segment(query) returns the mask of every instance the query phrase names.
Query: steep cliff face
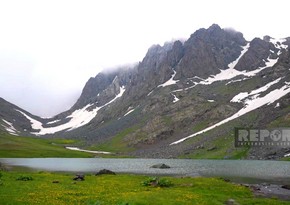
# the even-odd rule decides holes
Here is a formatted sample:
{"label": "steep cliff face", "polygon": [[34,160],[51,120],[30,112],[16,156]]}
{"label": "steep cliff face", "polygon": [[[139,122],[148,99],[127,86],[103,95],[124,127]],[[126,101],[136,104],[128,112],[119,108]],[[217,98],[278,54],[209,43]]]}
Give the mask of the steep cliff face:
{"label": "steep cliff face", "polygon": [[227,65],[239,56],[242,49],[241,46],[246,46],[246,41],[241,33],[229,30],[225,30],[214,24],[207,29],[201,29],[192,34],[190,38],[184,43],[185,54],[177,69],[180,73],[180,76],[189,78],[196,76],[203,78],[205,78],[211,75],[219,73],[219,69],[223,70],[227,68]]}
{"label": "steep cliff face", "polygon": [[272,152],[280,153],[276,158],[282,157],[287,151],[275,150],[259,151],[235,148],[233,140],[233,133],[234,127],[270,127],[289,122],[290,64],[290,56],[289,52],[290,38],[276,39],[266,36],[262,39],[256,38],[249,42],[244,39],[242,33],[228,29],[223,29],[215,24],[206,29],[201,29],[192,34],[189,39],[184,42],[178,41],[151,46],[142,61],[137,64],[99,73],[96,77],[89,79],[85,86],[79,99],[71,109],[50,119],[37,119],[26,128],[34,134],[50,136],[59,135],[69,138],[75,138],[85,141],[85,145],[129,155],[145,157],[184,157],[195,158],[204,156],[208,158],[234,158],[238,156],[260,158],[267,158],[268,154]]}
{"label": "steep cliff face", "polygon": [[131,81],[132,76],[135,72],[134,73],[135,66],[123,67],[110,71],[100,73],[93,78],[90,78],[84,87],[80,97],[76,103],[72,108],[72,110],[78,109],[83,107],[88,104],[98,102],[98,105],[102,105],[115,97],[120,91],[120,87],[129,84]]}
{"label": "steep cliff face", "polygon": [[260,39],[259,38],[255,38],[250,42],[250,46],[248,52],[241,58],[239,62],[235,68],[236,69],[240,71],[245,70],[249,71],[257,69],[259,67],[265,66],[268,58],[273,59],[277,58],[278,49],[271,43],[269,41]]}

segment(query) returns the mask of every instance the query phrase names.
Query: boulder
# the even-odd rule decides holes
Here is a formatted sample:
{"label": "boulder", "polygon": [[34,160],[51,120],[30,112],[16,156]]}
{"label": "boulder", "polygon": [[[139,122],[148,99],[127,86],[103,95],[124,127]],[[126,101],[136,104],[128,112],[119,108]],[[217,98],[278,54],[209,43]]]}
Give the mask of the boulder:
{"label": "boulder", "polygon": [[290,190],[290,185],[283,185],[282,188]]}
{"label": "boulder", "polygon": [[84,181],[85,180],[85,176],[81,174],[77,174],[73,179],[73,180],[78,181]]}
{"label": "boulder", "polygon": [[116,173],[110,170],[104,169],[101,170],[95,174],[96,176],[99,175],[105,175],[103,174],[112,175],[116,175]]}
{"label": "boulder", "polygon": [[239,203],[238,203],[233,199],[229,199],[224,203],[227,205],[239,205]]}
{"label": "boulder", "polygon": [[165,164],[161,163],[162,164],[156,164],[150,167],[153,168],[166,169],[170,168],[171,167]]}
{"label": "boulder", "polygon": [[217,149],[217,147],[215,146],[208,148],[207,151],[212,151]]}

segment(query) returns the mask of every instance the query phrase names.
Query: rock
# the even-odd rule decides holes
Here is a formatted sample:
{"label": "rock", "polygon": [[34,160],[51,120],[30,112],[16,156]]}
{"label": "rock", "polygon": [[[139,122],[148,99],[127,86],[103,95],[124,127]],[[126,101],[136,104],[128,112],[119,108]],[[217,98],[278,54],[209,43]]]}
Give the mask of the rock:
{"label": "rock", "polygon": [[104,169],[101,170],[95,174],[96,176],[99,175],[105,175],[103,174],[112,175],[116,175],[116,173],[110,170]]}
{"label": "rock", "polygon": [[283,185],[282,188],[290,190],[290,185]]}
{"label": "rock", "polygon": [[54,180],[54,181],[51,182],[53,183],[59,183],[59,181],[58,180]]}
{"label": "rock", "polygon": [[84,181],[85,180],[85,176],[81,174],[77,174],[73,179],[73,180],[78,181]]}
{"label": "rock", "polygon": [[223,181],[228,182],[230,182],[230,179],[226,178],[223,178]]}
{"label": "rock", "polygon": [[277,53],[277,49],[274,46],[274,45],[269,42],[263,41],[264,40],[258,38],[254,38],[250,43],[250,47],[246,53],[241,58],[235,67],[235,69],[240,71],[245,69],[246,67],[247,69],[247,71],[254,70],[258,67],[266,65],[264,64],[266,63],[262,60],[264,59],[267,59],[270,54],[271,54],[270,50],[276,51]]}
{"label": "rock", "polygon": [[197,145],[196,149],[204,149],[204,145],[202,144],[198,146]]}
{"label": "rock", "polygon": [[215,146],[208,148],[207,151],[212,151],[217,149],[217,147]]}
{"label": "rock", "polygon": [[224,203],[227,205],[239,205],[239,203],[238,203],[233,199],[229,199]]}
{"label": "rock", "polygon": [[161,163],[162,164],[157,164],[150,167],[151,168],[156,168],[163,169],[167,169],[171,167],[165,164]]}
{"label": "rock", "polygon": [[[220,72],[217,68],[226,69],[228,64],[236,59],[240,54],[241,50],[241,46],[245,46],[246,42],[242,35],[237,32],[229,32],[225,30],[214,24],[207,29],[200,29],[190,36],[190,37],[184,44],[184,54],[181,62],[178,64],[177,69],[178,70],[177,74],[183,75],[187,77],[198,76],[204,78],[210,75],[216,74]],[[176,75],[177,79],[181,76]],[[203,59],[202,61],[198,61],[198,59]],[[192,65],[189,67],[185,65]]]}

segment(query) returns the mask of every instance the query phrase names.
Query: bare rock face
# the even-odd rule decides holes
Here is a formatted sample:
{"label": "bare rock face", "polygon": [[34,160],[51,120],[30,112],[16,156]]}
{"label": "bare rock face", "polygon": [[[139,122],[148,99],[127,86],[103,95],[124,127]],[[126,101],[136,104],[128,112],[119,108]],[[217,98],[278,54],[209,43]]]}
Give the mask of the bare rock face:
{"label": "bare rock face", "polygon": [[241,47],[247,44],[242,34],[234,31],[230,31],[222,29],[217,25],[215,24],[207,29],[201,29],[192,34],[190,38],[184,43],[184,56],[177,69],[181,77],[186,77],[188,78],[196,76],[201,77],[207,77],[211,75],[219,73],[219,69],[226,69],[228,64],[238,57],[242,49]]}
{"label": "bare rock face", "polygon": [[[173,73],[172,69],[172,65],[171,61],[175,61],[168,57],[168,53],[172,51],[173,45],[172,43],[168,43],[163,46],[157,45],[152,46],[148,51],[142,62],[139,64],[138,69],[138,75],[133,79],[133,83],[137,85],[137,86],[144,83],[148,85],[149,89],[154,87],[157,85],[162,83],[169,79]],[[179,59],[175,59],[176,62]]]}
{"label": "bare rock face", "polygon": [[111,84],[104,90],[100,94],[102,98],[100,98],[100,104],[104,104],[104,103],[109,101],[109,100],[114,98],[114,97],[120,93],[120,84],[118,76],[116,76],[113,80]]}
{"label": "bare rock face", "polygon": [[80,97],[71,110],[79,109],[89,104],[95,103],[99,106],[103,105],[107,102],[113,99],[120,91],[120,87],[130,84],[132,76],[136,72],[135,65],[127,66],[118,68],[114,70],[105,71],[98,74],[94,78],[90,78],[84,87]]}
{"label": "bare rock face", "polygon": [[98,101],[97,100],[97,98],[98,94],[108,87],[112,82],[115,76],[107,75],[103,73],[99,73],[95,78],[90,78],[83,89],[82,93],[80,97],[74,106],[73,109],[77,109],[81,108],[90,103]]}
{"label": "bare rock face", "polygon": [[271,51],[277,52],[277,50],[273,44],[255,37],[250,43],[250,46],[248,50],[242,57],[239,61],[239,62],[235,67],[236,70],[241,70],[239,71],[245,70],[249,71],[257,69],[259,67],[265,66],[265,61],[266,61],[268,57],[272,58],[277,58],[277,55],[273,54]]}

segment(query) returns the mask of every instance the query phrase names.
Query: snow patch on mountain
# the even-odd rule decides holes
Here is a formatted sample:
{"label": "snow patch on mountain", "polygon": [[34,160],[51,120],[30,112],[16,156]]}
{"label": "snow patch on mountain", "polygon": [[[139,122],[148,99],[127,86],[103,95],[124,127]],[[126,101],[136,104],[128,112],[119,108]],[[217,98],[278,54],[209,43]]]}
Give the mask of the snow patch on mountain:
{"label": "snow patch on mountain", "polygon": [[153,92],[155,90],[150,91],[147,95],[148,96],[150,96]]}
{"label": "snow patch on mountain", "polygon": [[277,79],[271,82],[260,88],[254,90],[249,93],[248,92],[244,92],[240,93],[233,97],[231,101],[229,102],[237,102],[239,103],[243,101],[244,99],[249,98],[253,98],[257,97],[260,93],[264,92],[269,89],[268,88],[277,83],[282,79],[280,78]]}
{"label": "snow patch on mountain", "polygon": [[39,130],[43,128],[42,125],[42,123],[32,118],[25,113],[19,110],[15,109],[17,111],[23,115],[30,121],[32,129],[37,130]]}
{"label": "snow patch on mountain", "polygon": [[55,120],[53,121],[45,123],[48,124],[53,124],[58,122],[62,120]]}
{"label": "snow patch on mountain", "polygon": [[284,39],[278,39],[270,38],[270,42],[278,49],[279,49],[278,54],[279,55],[283,52],[280,50],[284,49],[287,49],[288,47],[288,45],[282,44],[288,40]]}
{"label": "snow patch on mountain", "polygon": [[134,108],[130,108],[130,109],[125,115],[124,113],[124,117],[128,115],[135,110]]}
{"label": "snow patch on mountain", "polygon": [[[241,81],[246,80],[256,75],[260,72],[266,68],[271,67],[272,67],[276,64],[279,59],[279,57],[275,59],[271,59],[270,56],[265,60],[264,59],[265,65],[265,66],[260,67],[255,70],[251,71],[239,71],[235,69],[235,67],[241,58],[248,50],[250,46],[249,42],[246,46],[242,47],[242,51],[239,57],[234,61],[228,64],[228,69],[222,70],[220,68],[220,73],[211,76],[206,79],[198,78],[200,77],[196,76],[187,79],[191,80],[193,79],[197,79],[201,80],[200,82],[196,82],[192,81],[193,85],[184,89],[175,90],[174,92],[182,91],[187,90],[193,88],[198,84],[203,85],[209,85],[215,82],[229,80],[239,76],[243,76],[243,78],[229,81],[225,84],[227,85],[232,83]],[[281,49],[288,48],[286,47],[288,46],[281,43],[276,47],[280,49],[278,55],[281,53]],[[279,42],[285,42],[283,41],[276,41]]]}
{"label": "snow patch on mountain", "polygon": [[[273,90],[264,96],[259,98],[259,94],[256,94],[254,97],[248,94],[248,95],[244,94],[242,95],[244,100],[244,107],[237,112],[233,115],[211,126],[193,134],[174,142],[169,145],[172,145],[177,144],[182,142],[188,139],[198,135],[206,132],[226,123],[235,119],[260,107],[264,105],[268,105],[274,102],[284,96],[290,93],[290,83],[285,81],[285,85],[278,89]],[[260,87],[259,89],[255,90],[249,93],[258,93],[258,90],[260,91],[262,90]],[[273,80],[272,84],[277,81],[281,79],[278,79],[274,81]],[[268,88],[270,87],[269,85]]]}
{"label": "snow patch on mountain", "polygon": [[86,150],[75,147],[64,147],[67,149],[75,151],[79,151],[84,152],[98,154],[113,154],[110,152],[98,151]]}
{"label": "snow patch on mountain", "polygon": [[173,95],[174,99],[173,98],[173,103],[175,103],[181,99],[177,98],[175,94],[171,93]]}
{"label": "snow patch on mountain", "polygon": [[278,49],[280,50],[283,49],[287,49],[288,47],[288,45],[282,44],[288,40],[284,39],[278,39],[270,38],[270,42]]}
{"label": "snow patch on mountain", "polygon": [[285,153],[284,157],[290,157],[290,153],[286,154]]}
{"label": "snow patch on mountain", "polygon": [[250,44],[249,42],[246,46],[242,47],[243,51],[242,49],[240,56],[234,61],[228,64],[228,69],[234,69],[237,64],[242,57],[248,50],[250,48]]}
{"label": "snow patch on mountain", "polygon": [[238,71],[234,69],[237,64],[241,58],[248,50],[250,46],[249,42],[246,46],[242,47],[243,51],[242,49],[240,56],[234,61],[228,64],[228,69],[224,70],[220,70],[220,73],[219,73],[204,80],[198,83],[200,84],[209,85],[207,84],[212,84],[213,82],[227,80],[231,79],[239,75],[241,75],[242,72]]}
{"label": "snow patch on mountain", "polygon": [[174,80],[175,74],[176,76],[176,72],[177,71],[173,70],[174,73],[169,80],[164,83],[157,86],[158,87],[164,87],[175,84],[180,80]]}
{"label": "snow patch on mountain", "polygon": [[1,120],[7,125],[3,125],[2,123],[2,125],[6,131],[7,131],[11,134],[13,135],[17,135],[18,137],[18,131],[13,125],[13,124],[3,119]]}
{"label": "snow patch on mountain", "polygon": [[[240,56],[239,55],[238,59],[228,65],[229,68],[225,70],[220,70],[220,73],[219,73],[214,76],[212,76],[198,83],[199,84],[207,85],[217,81],[222,81],[227,80],[240,76],[252,77],[266,68],[274,66],[277,62],[279,58],[279,57],[275,59],[271,59],[270,56],[265,60],[264,59],[265,65],[265,66],[260,67],[255,70],[251,71],[245,71],[247,70],[241,71],[239,71],[235,69],[234,68],[238,62],[241,57],[245,54],[249,47],[249,43],[248,45],[244,46]],[[239,80],[231,81],[226,84],[229,84],[233,82],[241,81],[241,80],[240,78]],[[249,78],[243,78],[242,80],[243,80],[245,80]]]}
{"label": "snow patch on mountain", "polygon": [[42,123],[30,117],[24,113],[18,110],[17,111],[21,113],[29,120],[30,120],[32,128],[35,130],[39,130],[38,132],[34,132],[31,134],[39,135],[52,134],[60,131],[67,130],[73,130],[79,127],[83,126],[88,123],[96,116],[98,111],[102,108],[112,103],[117,99],[121,97],[125,91],[125,87],[120,87],[120,91],[118,95],[114,96],[116,97],[110,101],[102,106],[98,107],[95,108],[91,110],[86,110],[89,108],[93,106],[93,104],[89,104],[82,108],[78,110],[76,110],[70,115],[65,118],[71,119],[68,122],[54,127],[49,127],[47,128],[43,127]]}
{"label": "snow patch on mountain", "polygon": [[257,69],[252,71],[246,72],[243,71],[243,75],[250,77],[254,76],[258,73],[265,69],[265,68],[272,67],[278,62],[279,58],[279,57],[275,59],[271,59],[270,56],[265,60],[264,59],[265,65],[265,66],[260,67]]}
{"label": "snow patch on mountain", "polygon": [[250,78],[241,78],[243,79],[232,80],[225,84],[226,85],[228,85],[232,83],[243,81],[248,79]]}

